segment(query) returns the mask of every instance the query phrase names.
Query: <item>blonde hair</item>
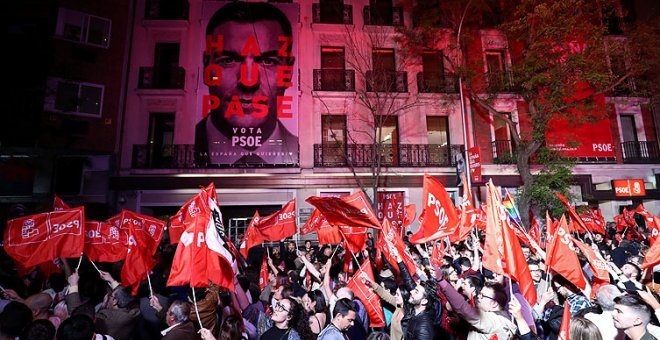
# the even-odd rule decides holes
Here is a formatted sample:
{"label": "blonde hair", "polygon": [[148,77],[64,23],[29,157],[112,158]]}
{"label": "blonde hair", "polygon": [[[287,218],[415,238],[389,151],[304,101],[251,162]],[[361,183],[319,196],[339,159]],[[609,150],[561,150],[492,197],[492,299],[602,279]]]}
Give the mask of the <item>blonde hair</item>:
{"label": "blonde hair", "polygon": [[599,329],[594,323],[587,319],[579,317],[574,317],[576,318],[572,318],[570,328],[570,340],[602,340],[602,336]]}

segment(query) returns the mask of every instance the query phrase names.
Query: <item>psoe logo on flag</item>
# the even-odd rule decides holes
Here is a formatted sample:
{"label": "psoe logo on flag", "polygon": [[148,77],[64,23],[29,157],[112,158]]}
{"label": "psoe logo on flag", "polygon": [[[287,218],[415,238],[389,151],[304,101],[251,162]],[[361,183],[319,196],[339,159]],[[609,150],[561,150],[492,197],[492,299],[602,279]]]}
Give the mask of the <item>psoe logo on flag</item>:
{"label": "psoe logo on flag", "polygon": [[38,235],[39,234],[39,230],[35,227],[35,221],[32,219],[28,219],[23,222],[21,232],[22,239],[26,239],[31,238]]}

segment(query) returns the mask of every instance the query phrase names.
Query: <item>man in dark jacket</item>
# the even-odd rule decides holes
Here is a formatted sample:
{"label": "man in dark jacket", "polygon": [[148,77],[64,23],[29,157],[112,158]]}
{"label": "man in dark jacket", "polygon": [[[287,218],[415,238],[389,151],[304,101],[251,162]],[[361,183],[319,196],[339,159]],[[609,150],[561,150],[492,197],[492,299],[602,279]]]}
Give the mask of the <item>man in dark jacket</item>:
{"label": "man in dark jacket", "polygon": [[409,318],[404,335],[404,340],[430,340],[434,339],[435,332],[433,323],[434,319],[434,309],[433,309],[435,298],[433,284],[426,284],[426,282],[417,285],[410,293],[410,303],[413,308],[412,314]]}
{"label": "man in dark jacket", "polygon": [[196,331],[194,325],[189,317],[191,309],[190,303],[178,300],[175,300],[170,306],[167,312],[165,319],[169,327],[161,332],[163,336],[163,340],[170,340],[194,339],[196,336]]}

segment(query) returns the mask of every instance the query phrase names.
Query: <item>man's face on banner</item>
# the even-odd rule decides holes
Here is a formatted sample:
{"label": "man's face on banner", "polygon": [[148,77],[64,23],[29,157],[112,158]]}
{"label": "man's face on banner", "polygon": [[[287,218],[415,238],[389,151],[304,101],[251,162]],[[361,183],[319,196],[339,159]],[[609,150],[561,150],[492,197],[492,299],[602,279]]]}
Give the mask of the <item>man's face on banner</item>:
{"label": "man's face on banner", "polygon": [[[223,36],[223,53],[215,52],[209,63],[220,65],[221,71],[219,86],[209,86],[209,94],[218,96],[221,102],[219,108],[212,113],[224,118],[233,97],[238,97],[244,115],[232,114],[226,118],[230,125],[238,127],[260,127],[276,122],[277,96],[283,96],[286,88],[277,85],[277,78],[278,66],[288,65],[289,58],[278,56],[278,51],[283,44],[277,39],[284,34],[279,22],[271,20],[252,23],[243,23],[232,21],[225,22],[216,27],[212,34],[216,36]],[[254,54],[254,49],[250,49],[246,55],[242,55],[249,41],[256,42],[261,55]],[[263,117],[263,106],[254,105],[253,99],[258,96],[263,96],[268,99],[257,102],[268,106],[268,114]],[[244,70],[243,81],[241,81],[241,70],[242,66]]]}

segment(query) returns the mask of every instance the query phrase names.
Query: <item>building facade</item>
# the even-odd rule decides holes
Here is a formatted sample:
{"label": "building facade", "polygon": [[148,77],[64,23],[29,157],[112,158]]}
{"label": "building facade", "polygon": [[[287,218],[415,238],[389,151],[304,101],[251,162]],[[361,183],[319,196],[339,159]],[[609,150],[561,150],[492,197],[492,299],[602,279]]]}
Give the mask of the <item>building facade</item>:
{"label": "building facade", "polygon": [[[411,15],[395,2],[367,1],[320,1],[302,0],[291,3],[271,3],[290,20],[292,41],[280,40],[279,60],[268,60],[266,53],[257,60],[266,68],[278,64],[276,79],[269,83],[267,74],[259,73],[259,87],[268,87],[271,95],[281,89],[271,115],[279,117],[273,135],[235,131],[231,137],[211,134],[214,107],[224,107],[226,120],[239,116],[252,104],[265,104],[251,96],[212,98],[214,87],[233,75],[228,69],[235,62],[241,83],[234,86],[255,86],[249,66],[239,72],[238,63],[267,42],[243,38],[232,60],[216,58],[213,49],[232,50],[238,30],[233,29],[220,41],[213,27],[206,26],[225,3],[201,0],[185,1],[137,0],[130,41],[124,115],[120,131],[117,175],[111,181],[111,189],[116,192],[116,209],[125,208],[160,217],[171,215],[202,186],[214,181],[226,221],[237,234],[257,209],[262,216],[277,210],[286,202],[296,197],[299,222],[304,223],[313,208],[303,200],[310,196],[342,196],[359,190],[359,182],[368,188],[375,179],[373,168],[375,162],[374,141],[382,142],[378,201],[414,204],[421,210],[423,173],[429,173],[440,179],[458,204],[456,167],[467,144],[462,134],[465,120],[468,147],[479,146],[483,179],[513,190],[522,184],[512,162],[515,152],[506,126],[467,101],[463,120],[457,82],[443,56],[455,56],[449,32],[434,50],[421,52],[421,57],[406,57],[396,40],[397,26],[412,25]],[[583,154],[574,170],[576,203],[598,205],[608,221],[632,201],[643,202],[650,212],[660,212],[660,152],[658,148],[658,118],[651,110],[648,100],[618,94],[608,97],[609,118],[602,122],[596,136],[605,135],[604,142],[590,148],[606,149],[606,154]],[[487,87],[497,93],[496,110],[510,114],[522,133],[530,126],[525,104],[506,84],[513,53],[504,35],[485,24],[467,51],[468,58],[482,58]],[[628,194],[614,188],[613,180],[640,180]],[[485,200],[483,183],[475,183],[475,198]],[[248,22],[248,27],[258,34],[260,27]],[[273,149],[260,149],[268,141]]]}
{"label": "building facade", "polygon": [[[31,85],[23,84],[12,108],[18,112],[41,112],[17,127],[2,143],[6,184],[25,177],[24,185],[1,194],[4,213],[15,203],[43,204],[57,193],[79,204],[100,203],[100,220],[123,208],[163,218],[174,214],[201,187],[214,181],[226,221],[236,235],[258,209],[262,216],[277,210],[286,202],[296,197],[299,222],[304,224],[313,207],[303,201],[310,196],[342,196],[371,185],[378,178],[378,207],[415,204],[421,212],[423,173],[429,173],[441,180],[458,205],[457,164],[463,162],[465,148],[479,147],[483,182],[473,183],[475,199],[485,201],[484,181],[489,180],[514,192],[522,183],[513,164],[515,153],[506,125],[466,99],[463,116],[458,84],[445,57],[456,58],[452,32],[440,38],[437,47],[410,58],[396,40],[398,27],[414,25],[411,14],[396,1],[338,0],[270,2],[282,15],[274,19],[270,9],[262,6],[249,13],[274,22],[284,17],[290,24],[290,33],[282,24],[265,28],[252,22],[223,31],[221,10],[226,2],[199,0],[134,0],[92,5],[73,1],[46,4],[42,17],[32,12],[32,22],[40,22],[42,45],[34,44],[19,59],[43,49],[54,52],[42,69],[32,69],[42,88],[35,109],[26,104]],[[658,148],[659,120],[647,99],[627,97],[625,91],[607,96],[608,118],[601,123],[588,152],[580,155],[574,170],[576,203],[600,206],[607,221],[633,202],[643,202],[650,212],[660,212],[660,152]],[[489,91],[496,94],[495,109],[510,116],[522,134],[531,128],[525,104],[506,84],[514,53],[505,36],[486,20],[478,30],[478,38],[465,48],[466,59],[480,59]],[[217,109],[231,125],[260,104],[264,108],[255,115],[278,118],[274,125],[236,125],[224,132],[208,130],[223,125],[212,118]],[[22,169],[39,168],[31,164],[42,158],[46,149],[51,160],[37,172],[26,176]],[[215,90],[230,82],[242,91],[226,98]],[[78,172],[73,189],[55,174]],[[214,50],[235,51],[231,60],[219,58]],[[35,126],[41,127],[33,138],[17,138]],[[381,153],[380,171],[373,172],[375,153]],[[624,180],[629,189],[615,190],[614,180]],[[266,37],[275,37],[275,47],[268,51]],[[274,70],[262,74],[260,68]]]}

